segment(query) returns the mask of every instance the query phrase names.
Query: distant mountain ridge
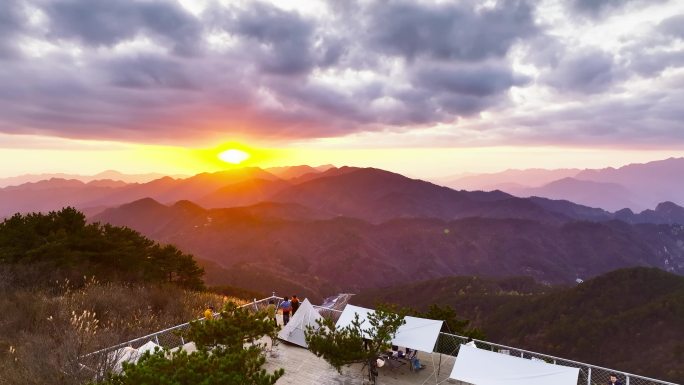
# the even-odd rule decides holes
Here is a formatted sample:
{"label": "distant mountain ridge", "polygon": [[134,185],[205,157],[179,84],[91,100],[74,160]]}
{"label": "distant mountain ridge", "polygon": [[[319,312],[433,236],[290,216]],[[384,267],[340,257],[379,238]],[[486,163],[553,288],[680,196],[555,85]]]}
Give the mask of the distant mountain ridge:
{"label": "distant mountain ridge", "polygon": [[684,216],[678,211],[664,215],[662,210],[647,210],[643,215],[621,210],[618,215],[607,211],[577,204],[568,201],[539,198],[519,198],[498,190],[489,192],[456,190],[379,169],[350,167],[332,168],[322,171],[306,166],[298,166],[289,171],[282,169],[273,171],[292,178],[283,179],[261,168],[237,168],[215,173],[204,173],[181,179],[165,177],[145,183],[127,184],[111,180],[97,180],[86,183],[78,180],[52,179],[0,189],[0,218],[16,212],[46,211],[57,210],[65,206],[72,206],[94,215],[109,207],[114,207],[148,197],[165,204],[187,199],[207,208],[218,208],[251,205],[262,202],[296,203],[316,210],[326,215],[358,218],[374,223],[400,218],[436,218],[446,220],[471,217],[508,218],[529,219],[552,223],[574,220],[601,221],[619,219],[632,223],[684,223]]}
{"label": "distant mountain ridge", "polygon": [[[165,174],[157,173],[135,174],[127,174],[114,170],[108,170],[92,175],[86,175],[62,173],[42,174],[28,174],[11,177],[0,178],[0,188],[11,186],[16,186],[27,183],[35,182],[52,179],[72,179],[81,181],[86,183],[94,181],[103,180],[121,181],[127,183],[143,183],[166,176]],[[188,177],[184,175],[172,175],[172,177],[179,178]]]}
{"label": "distant mountain ridge", "polygon": [[[204,210],[194,205],[189,213],[175,206],[165,206],[153,201],[144,200],[104,212],[92,219],[132,228],[160,241],[175,244],[201,258],[217,263],[227,270],[260,271],[263,277],[277,277],[280,281],[308,282],[310,295],[322,296],[326,290],[349,290],[367,287],[377,287],[445,276],[460,275],[502,276],[525,275],[551,283],[569,283],[622,267],[637,266],[653,266],[680,274],[684,273],[684,227],[677,225],[628,224],[620,221],[595,222],[575,221],[551,223],[528,219],[492,218],[467,218],[452,220],[417,218],[396,219],[376,224],[358,218],[342,217],[294,203],[276,203],[238,208]],[[269,285],[271,280],[266,278],[265,282],[223,282],[261,292],[268,288],[254,285]]]}
{"label": "distant mountain ridge", "polygon": [[579,204],[606,209],[612,211],[628,208],[636,212],[655,207],[659,203],[668,201],[684,206],[684,158],[670,158],[641,164],[631,164],[619,168],[591,169],[580,170],[576,169],[542,170],[538,169],[520,170],[509,170],[498,173],[473,175],[457,178],[445,178],[444,183],[452,188],[475,190],[475,189],[490,190],[499,189],[520,197],[539,196],[554,199],[566,199]]}

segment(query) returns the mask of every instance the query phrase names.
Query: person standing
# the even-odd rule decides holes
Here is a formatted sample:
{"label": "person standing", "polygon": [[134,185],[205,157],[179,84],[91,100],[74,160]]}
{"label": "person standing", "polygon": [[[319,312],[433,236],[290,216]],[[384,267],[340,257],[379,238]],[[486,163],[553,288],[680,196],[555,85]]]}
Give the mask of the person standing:
{"label": "person standing", "polygon": [[273,321],[275,326],[278,326],[276,315],[277,312],[275,303],[273,299],[272,299],[268,301],[267,309],[267,313],[269,316]]}
{"label": "person standing", "polygon": [[618,380],[617,375],[613,373],[612,372],[609,376],[609,380],[608,385],[622,385],[622,382]]}
{"label": "person standing", "polygon": [[292,310],[292,315],[294,316],[300,305],[300,302],[296,295],[293,295],[292,298],[291,302]]}
{"label": "person standing", "polygon": [[290,313],[292,309],[291,303],[288,297],[286,296],[280,304],[279,307],[281,309],[283,316],[283,324],[286,325],[288,324],[290,316]]}
{"label": "person standing", "polygon": [[207,320],[213,319],[214,313],[214,308],[213,306],[209,306],[204,312],[204,319]]}

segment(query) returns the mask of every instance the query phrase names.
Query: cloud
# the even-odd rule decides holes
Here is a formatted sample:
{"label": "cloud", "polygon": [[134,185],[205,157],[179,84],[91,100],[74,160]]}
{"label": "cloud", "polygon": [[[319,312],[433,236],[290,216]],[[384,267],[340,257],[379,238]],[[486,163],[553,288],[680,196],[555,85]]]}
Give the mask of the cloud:
{"label": "cloud", "polygon": [[571,9],[578,12],[579,14],[593,18],[598,18],[614,12],[622,10],[627,7],[632,5],[637,6],[642,6],[652,4],[656,2],[660,2],[663,0],[573,0],[569,2]]}
{"label": "cloud", "polygon": [[194,81],[189,69],[178,60],[159,55],[147,54],[141,55],[134,55],[123,57],[116,57],[110,60],[105,60],[102,64],[98,66],[110,80],[110,84],[119,87],[139,89],[166,88],[181,90],[190,90],[197,89],[198,85]]}
{"label": "cloud", "polygon": [[158,0],[138,2],[99,0],[61,0],[47,3],[42,9],[47,15],[50,21],[50,35],[54,37],[74,40],[92,47],[109,47],[142,34],[150,37],[162,44],[169,45],[175,53],[183,55],[194,55],[202,43],[201,39],[202,25],[196,18],[175,2]]}
{"label": "cloud", "polygon": [[[579,41],[566,33],[580,27],[572,17],[557,27],[541,2],[506,0],[494,2],[464,1],[456,2],[395,0],[352,2],[315,2],[302,7],[296,4],[263,1],[227,3],[210,1],[204,10],[193,13],[174,0],[116,1],[94,0],[8,0],[0,12],[0,133],[37,134],[60,137],[119,140],[176,144],[198,144],[241,137],[273,141],[336,137],[359,133],[425,133],[439,127],[460,140],[469,135],[469,142],[494,144],[536,139],[569,141],[567,137],[628,139],[629,135],[619,135],[615,127],[637,127],[619,120],[634,115],[616,101],[622,92],[634,98],[629,107],[640,111],[639,130],[625,131],[642,138],[647,134],[661,139],[668,134],[647,127],[657,123],[664,131],[682,126],[673,107],[682,95],[672,90],[639,94],[629,81],[668,78],[682,66],[680,15],[653,25],[646,35],[625,35],[616,49]],[[610,0],[607,5],[574,4],[589,14],[600,14],[619,8],[631,13],[639,11]],[[589,114],[566,106],[578,101],[606,107],[606,124]],[[621,119],[610,110],[625,111]],[[432,143],[441,144],[440,135]]]}
{"label": "cloud", "polygon": [[313,51],[312,43],[314,28],[313,22],[305,19],[297,13],[289,12],[261,3],[252,3],[250,7],[237,11],[227,25],[227,30],[247,39],[245,46],[246,50],[251,52],[256,62],[264,72],[285,75],[291,75],[309,72],[316,64]]}
{"label": "cloud", "polygon": [[585,49],[578,52],[568,55],[563,58],[555,69],[545,75],[546,80],[549,85],[562,92],[598,93],[606,91],[623,75],[620,68],[615,65],[613,56],[604,51],[593,49]]}
{"label": "cloud", "polygon": [[684,15],[677,15],[667,19],[663,21],[659,24],[658,29],[664,34],[675,37],[680,39],[684,39]]}
{"label": "cloud", "polygon": [[504,92],[513,86],[523,86],[531,80],[523,75],[516,75],[509,66],[494,66],[483,64],[474,66],[420,66],[415,73],[415,82],[419,85],[437,91],[437,90],[455,94],[461,94],[479,97],[484,97]]}
{"label": "cloud", "polygon": [[369,32],[369,39],[378,51],[393,55],[400,55],[411,59],[423,55],[439,59],[452,59],[476,61],[492,57],[504,57],[517,40],[534,35],[537,31],[531,6],[525,1],[500,1],[495,7],[478,10],[473,7],[472,3],[444,3],[433,5],[407,1],[374,2],[366,11],[370,16],[365,26]]}
{"label": "cloud", "polygon": [[25,28],[25,22],[26,16],[25,11],[17,0],[6,0],[0,8],[0,59],[10,59],[18,57],[20,54],[15,40]]}

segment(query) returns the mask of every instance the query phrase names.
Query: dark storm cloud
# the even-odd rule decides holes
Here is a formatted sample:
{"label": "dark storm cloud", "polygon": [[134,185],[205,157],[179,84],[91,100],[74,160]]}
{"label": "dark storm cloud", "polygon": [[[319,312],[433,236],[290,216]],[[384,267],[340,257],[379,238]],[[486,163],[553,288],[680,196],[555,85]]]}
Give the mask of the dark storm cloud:
{"label": "dark storm cloud", "polygon": [[312,69],[315,63],[312,51],[312,34],[314,30],[314,25],[312,21],[306,20],[297,13],[287,12],[266,4],[258,3],[251,3],[249,8],[236,12],[234,19],[228,26],[229,31],[248,39],[247,44],[255,48],[255,58],[265,72],[287,75],[305,73]]}
{"label": "dark storm cloud", "polygon": [[0,59],[6,59],[15,58],[20,54],[15,40],[24,29],[25,27],[26,16],[25,11],[19,2],[14,0],[6,0],[0,7]]}
{"label": "dark storm cloud", "polygon": [[111,46],[123,41],[131,39],[140,34],[149,35],[164,44],[170,45],[177,54],[189,55],[197,52],[202,43],[200,38],[202,30],[201,23],[175,2],[155,0],[157,1],[132,2],[103,0],[65,0],[46,3],[44,10],[50,19],[51,35],[59,38],[74,39],[91,46]]}
{"label": "dark storm cloud", "polygon": [[675,37],[680,39],[684,39],[684,15],[676,15],[665,20],[660,23],[658,28],[660,32],[667,35]]}
{"label": "dark storm cloud", "polygon": [[517,40],[533,35],[537,32],[531,6],[523,1],[501,1],[493,8],[476,11],[471,3],[446,3],[435,5],[429,5],[408,1],[375,2],[368,10],[371,16],[367,27],[373,47],[381,52],[413,58],[417,56],[424,55],[440,59],[452,59],[476,61],[491,57],[503,57]]}
{"label": "dark storm cloud", "polygon": [[606,91],[618,80],[623,76],[621,69],[615,64],[613,56],[604,51],[593,49],[581,51],[575,54],[570,54],[563,58],[555,69],[546,75],[548,84],[560,91],[565,91],[587,93],[597,93]]}
{"label": "dark storm cloud", "polygon": [[571,11],[574,11],[583,16],[595,19],[612,14],[613,13],[622,11],[628,7],[632,6],[637,7],[642,7],[658,3],[666,2],[668,0],[570,0],[568,3]]}
{"label": "dark storm cloud", "polygon": [[197,88],[187,67],[177,60],[157,55],[147,55],[136,55],[128,57],[119,57],[104,62],[100,67],[108,77],[112,84],[120,87],[146,89],[149,88],[173,88],[181,90],[191,90]]}
{"label": "dark storm cloud", "polygon": [[592,15],[596,15],[607,10],[612,9],[618,8],[628,3],[635,1],[636,0],[575,0],[571,2],[573,7],[577,10],[584,13]]}
{"label": "dark storm cloud", "polygon": [[676,46],[677,42],[684,39],[684,15],[677,15],[666,19],[659,23],[648,37],[635,43],[626,45],[620,52],[627,62],[626,68],[634,72],[643,77],[652,77],[659,76],[664,71],[671,68],[679,68],[684,67],[684,50]]}
{"label": "dark storm cloud", "polygon": [[521,86],[532,80],[524,76],[513,73],[512,69],[506,66],[493,66],[484,64],[484,65],[458,67],[456,66],[421,66],[415,73],[415,82],[419,85],[437,91],[444,91],[449,93],[469,95],[480,97],[488,96],[502,93],[514,86]]}

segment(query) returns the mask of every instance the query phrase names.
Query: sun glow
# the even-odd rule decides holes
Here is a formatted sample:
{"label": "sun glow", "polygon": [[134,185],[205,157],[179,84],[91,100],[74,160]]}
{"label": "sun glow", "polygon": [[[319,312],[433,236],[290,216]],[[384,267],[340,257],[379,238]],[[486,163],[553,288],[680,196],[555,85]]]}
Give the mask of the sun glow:
{"label": "sun glow", "polygon": [[228,149],[218,154],[219,159],[225,162],[233,164],[239,164],[248,159],[250,155],[244,151],[236,149]]}

